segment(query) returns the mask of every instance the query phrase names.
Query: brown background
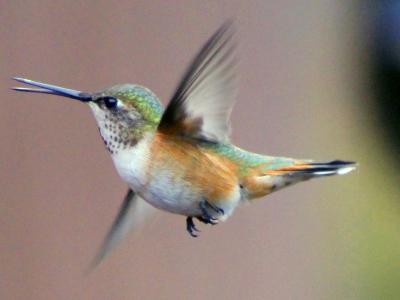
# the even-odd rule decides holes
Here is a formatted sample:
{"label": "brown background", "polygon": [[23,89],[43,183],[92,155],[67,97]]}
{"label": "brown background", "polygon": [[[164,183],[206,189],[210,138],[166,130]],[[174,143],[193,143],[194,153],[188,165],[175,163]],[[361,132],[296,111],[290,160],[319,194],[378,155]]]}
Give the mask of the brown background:
{"label": "brown background", "polygon": [[[352,268],[343,276],[342,265],[348,262],[342,251],[350,230],[343,225],[350,217],[342,212],[355,209],[347,206],[350,200],[362,201],[363,185],[362,172],[368,172],[366,148],[375,145],[364,133],[373,126],[373,115],[361,111],[369,106],[361,86],[363,66],[358,17],[349,1],[116,1],[4,1],[0,2],[0,85],[1,89],[0,134],[0,299],[322,299],[355,298],[361,288],[355,283]],[[340,158],[360,160],[363,170],[347,176],[318,180],[295,186],[237,210],[229,221],[214,228],[203,226],[200,238],[192,240],[185,231],[184,218],[162,212],[137,236],[131,236],[88,277],[83,274],[116,213],[126,189],[116,172],[98,134],[95,122],[88,108],[79,103],[50,96],[18,94],[8,89],[15,84],[9,77],[20,76],[85,91],[95,91],[117,83],[139,83],[149,87],[166,103],[186,66],[196,51],[221,23],[229,17],[236,17],[240,47],[240,94],[232,117],[234,143],[251,150],[267,154],[320,159]]]}

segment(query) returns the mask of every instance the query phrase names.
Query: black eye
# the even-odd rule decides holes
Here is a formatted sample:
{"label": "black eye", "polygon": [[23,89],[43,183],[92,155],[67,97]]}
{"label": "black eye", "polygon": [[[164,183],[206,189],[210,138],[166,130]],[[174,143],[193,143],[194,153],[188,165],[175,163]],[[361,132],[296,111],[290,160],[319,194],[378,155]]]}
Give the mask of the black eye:
{"label": "black eye", "polygon": [[116,98],[112,97],[104,97],[103,100],[105,105],[108,109],[112,109],[116,107],[118,102],[118,100]]}

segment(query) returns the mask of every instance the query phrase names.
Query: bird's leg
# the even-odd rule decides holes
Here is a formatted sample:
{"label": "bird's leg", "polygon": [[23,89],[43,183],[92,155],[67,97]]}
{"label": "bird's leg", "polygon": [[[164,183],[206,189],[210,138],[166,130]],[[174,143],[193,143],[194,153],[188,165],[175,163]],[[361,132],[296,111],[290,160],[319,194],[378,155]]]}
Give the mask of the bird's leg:
{"label": "bird's leg", "polygon": [[196,228],[192,217],[187,217],[186,222],[186,228],[189,233],[192,237],[196,237],[199,235],[197,235],[193,232],[198,232],[200,231]]}
{"label": "bird's leg", "polygon": [[224,215],[224,211],[221,207],[220,209],[219,207],[212,204],[207,201],[204,201],[206,206],[207,206],[219,214]]}

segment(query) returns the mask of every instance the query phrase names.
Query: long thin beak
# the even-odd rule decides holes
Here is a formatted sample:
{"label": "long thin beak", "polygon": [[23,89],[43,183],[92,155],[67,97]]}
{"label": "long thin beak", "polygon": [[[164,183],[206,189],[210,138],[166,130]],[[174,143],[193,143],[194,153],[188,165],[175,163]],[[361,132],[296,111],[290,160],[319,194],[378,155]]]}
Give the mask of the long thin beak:
{"label": "long thin beak", "polygon": [[19,82],[36,87],[38,88],[13,87],[12,90],[23,92],[43,93],[48,94],[67,97],[71,98],[85,102],[88,102],[92,100],[92,94],[78,91],[57,86],[39,82],[34,81],[27,79],[16,77],[12,78]]}

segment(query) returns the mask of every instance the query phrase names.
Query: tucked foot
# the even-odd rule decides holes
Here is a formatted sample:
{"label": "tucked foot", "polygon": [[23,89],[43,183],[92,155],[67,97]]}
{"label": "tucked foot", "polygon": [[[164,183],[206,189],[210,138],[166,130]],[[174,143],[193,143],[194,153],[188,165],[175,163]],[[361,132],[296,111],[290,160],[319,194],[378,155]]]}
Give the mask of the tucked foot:
{"label": "tucked foot", "polygon": [[189,233],[192,237],[198,237],[198,235],[194,233],[200,231],[196,228],[192,217],[187,217],[186,222],[186,228]]}
{"label": "tucked foot", "polygon": [[214,225],[218,223],[218,220],[210,215],[208,212],[207,208],[209,208],[219,213],[223,214],[223,210],[215,206],[204,200],[200,202],[199,206],[201,210],[202,214],[202,216],[199,216],[198,219],[202,222],[206,224],[209,224]]}

